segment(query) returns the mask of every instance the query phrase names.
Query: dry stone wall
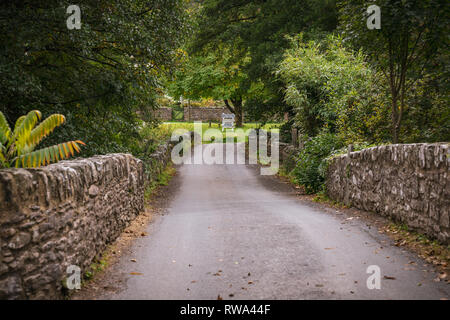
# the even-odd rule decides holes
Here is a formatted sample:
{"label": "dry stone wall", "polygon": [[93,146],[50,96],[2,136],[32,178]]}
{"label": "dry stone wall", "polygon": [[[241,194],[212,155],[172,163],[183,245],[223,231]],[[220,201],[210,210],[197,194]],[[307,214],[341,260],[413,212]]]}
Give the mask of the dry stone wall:
{"label": "dry stone wall", "polygon": [[224,107],[223,108],[219,107],[184,107],[184,121],[211,121],[220,122],[222,119],[222,113],[231,113],[228,109]]}
{"label": "dry stone wall", "polygon": [[172,108],[166,107],[160,107],[154,111],[155,115],[154,115],[156,119],[158,119],[162,121],[171,121],[172,119]]}
{"label": "dry stone wall", "polygon": [[375,212],[392,218],[414,229],[427,234],[445,243],[450,243],[450,228],[449,219],[450,197],[450,172],[449,143],[437,143],[435,144],[400,144],[375,147],[337,157],[331,160],[329,164],[326,183],[328,196],[334,199],[368,211]]}
{"label": "dry stone wall", "polygon": [[158,179],[159,175],[163,172],[167,165],[171,160],[171,153],[172,147],[177,143],[172,141],[167,141],[167,142],[159,145],[146,159],[144,163],[145,169],[145,176],[146,184],[150,184]]}
{"label": "dry stone wall", "polygon": [[143,162],[128,154],[111,154],[72,161],[64,161],[37,169],[10,169],[0,170],[0,299],[54,299],[63,297],[63,282],[66,276],[66,268],[70,265],[79,266],[83,272],[106,247],[106,245],[116,239],[122,231],[144,208],[144,196],[145,178]]}

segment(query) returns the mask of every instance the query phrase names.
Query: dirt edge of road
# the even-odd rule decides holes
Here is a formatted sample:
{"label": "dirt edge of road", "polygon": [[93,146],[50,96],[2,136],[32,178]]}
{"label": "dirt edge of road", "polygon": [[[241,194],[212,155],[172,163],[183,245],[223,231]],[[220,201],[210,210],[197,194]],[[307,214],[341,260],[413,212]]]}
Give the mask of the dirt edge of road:
{"label": "dirt edge of road", "polygon": [[94,299],[101,292],[107,290],[115,290],[115,284],[120,284],[122,281],[122,275],[116,275],[110,272],[115,264],[119,261],[123,254],[127,253],[136,239],[152,235],[147,233],[148,226],[152,223],[157,216],[165,214],[165,210],[170,202],[177,192],[180,186],[180,178],[177,170],[172,171],[173,173],[167,185],[159,185],[152,191],[151,195],[147,201],[145,211],[133,220],[130,224],[114,242],[108,245],[107,249],[102,253],[101,257],[97,258],[92,264],[90,269],[83,275],[82,288],[74,292],[69,293],[66,299],[75,300],[87,300]]}
{"label": "dirt edge of road", "polygon": [[450,285],[450,247],[433,240],[421,233],[409,230],[406,226],[386,217],[352,207],[347,207],[341,204],[336,203],[324,196],[316,195],[307,195],[301,187],[292,182],[290,178],[282,174],[270,176],[262,176],[262,181],[264,185],[269,186],[274,184],[271,180],[277,180],[292,187],[292,194],[304,204],[320,209],[334,215],[342,215],[344,219],[359,219],[371,228],[375,228],[379,234],[385,234],[393,241],[393,245],[400,247],[416,255],[430,265],[434,266],[439,275],[435,280],[437,282],[443,281]]}

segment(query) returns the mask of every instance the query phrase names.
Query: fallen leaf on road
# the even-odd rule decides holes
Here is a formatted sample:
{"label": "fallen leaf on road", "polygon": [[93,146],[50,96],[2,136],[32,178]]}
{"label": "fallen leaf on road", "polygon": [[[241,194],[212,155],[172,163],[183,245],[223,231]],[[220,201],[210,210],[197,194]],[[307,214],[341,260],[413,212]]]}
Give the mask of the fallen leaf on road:
{"label": "fallen leaf on road", "polygon": [[143,275],[143,273],[135,272],[131,272],[130,275]]}
{"label": "fallen leaf on road", "polygon": [[253,284],[253,282],[251,281],[249,281],[248,284]]}
{"label": "fallen leaf on road", "polygon": [[137,260],[136,259],[132,259],[129,261],[133,262],[137,262]]}
{"label": "fallen leaf on road", "polygon": [[396,280],[396,278],[391,276],[386,276],[385,274],[384,279],[392,280]]}
{"label": "fallen leaf on road", "polygon": [[315,287],[323,287],[323,284],[316,284]]}
{"label": "fallen leaf on road", "polygon": [[326,250],[332,250],[336,248],[334,248],[323,248]]}
{"label": "fallen leaf on road", "polygon": [[223,298],[219,295],[218,294],[217,300],[223,300]]}
{"label": "fallen leaf on road", "polygon": [[232,292],[230,295],[229,293],[229,297],[233,297],[234,295]]}

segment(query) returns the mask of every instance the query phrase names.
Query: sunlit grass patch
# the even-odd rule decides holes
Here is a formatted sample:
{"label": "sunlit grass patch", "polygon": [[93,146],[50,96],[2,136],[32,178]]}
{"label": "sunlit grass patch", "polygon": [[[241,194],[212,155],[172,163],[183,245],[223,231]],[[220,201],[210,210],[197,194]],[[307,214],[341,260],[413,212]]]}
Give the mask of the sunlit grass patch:
{"label": "sunlit grass patch", "polygon": [[[224,136],[222,141],[218,141],[213,139],[209,140],[202,139],[202,143],[223,142],[221,143],[232,142],[240,142],[237,136],[237,130],[242,130],[245,132],[250,129],[257,129],[257,128],[265,130],[278,129],[281,124],[277,123],[268,123],[262,126],[258,123],[245,123],[242,128],[237,128],[233,130],[229,129],[225,129],[222,133]],[[172,132],[178,129],[183,129],[189,131],[194,131],[194,122],[164,122],[158,127],[161,131],[170,136]],[[216,129],[221,130],[221,127],[219,123],[211,123],[211,127],[208,122],[203,122],[201,126],[202,130],[202,136],[209,129]],[[247,135],[245,138],[245,142],[249,141]]]}

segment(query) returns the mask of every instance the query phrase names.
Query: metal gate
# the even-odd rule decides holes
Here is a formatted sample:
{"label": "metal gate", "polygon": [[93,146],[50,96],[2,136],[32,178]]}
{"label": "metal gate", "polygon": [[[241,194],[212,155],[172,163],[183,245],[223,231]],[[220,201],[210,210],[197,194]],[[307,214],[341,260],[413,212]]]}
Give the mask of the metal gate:
{"label": "metal gate", "polygon": [[184,109],[182,105],[181,104],[172,107],[172,120],[175,121],[184,121]]}

